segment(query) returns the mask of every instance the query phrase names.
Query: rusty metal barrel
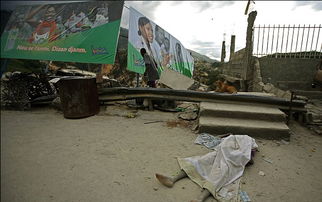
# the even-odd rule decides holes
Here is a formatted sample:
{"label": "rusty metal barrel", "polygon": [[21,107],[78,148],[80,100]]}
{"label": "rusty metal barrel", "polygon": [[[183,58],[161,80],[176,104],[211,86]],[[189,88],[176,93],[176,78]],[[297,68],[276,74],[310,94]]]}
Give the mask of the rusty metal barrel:
{"label": "rusty metal barrel", "polygon": [[64,78],[59,81],[59,91],[63,113],[65,118],[83,118],[95,115],[99,112],[99,105],[97,87],[96,82],[96,78],[72,77],[68,78]]}

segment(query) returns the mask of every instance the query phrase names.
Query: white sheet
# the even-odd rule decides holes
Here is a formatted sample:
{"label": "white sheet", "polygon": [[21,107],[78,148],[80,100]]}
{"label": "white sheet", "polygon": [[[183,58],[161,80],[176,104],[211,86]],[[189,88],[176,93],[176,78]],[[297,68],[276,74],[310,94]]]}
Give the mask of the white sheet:
{"label": "white sheet", "polygon": [[179,165],[187,174],[192,180],[200,186],[207,189],[215,196],[219,192],[221,188],[230,184],[242,176],[245,166],[251,158],[251,150],[258,147],[254,139],[246,135],[231,135],[223,139],[222,142],[216,147],[214,151],[202,156],[198,156],[185,158],[178,158]]}

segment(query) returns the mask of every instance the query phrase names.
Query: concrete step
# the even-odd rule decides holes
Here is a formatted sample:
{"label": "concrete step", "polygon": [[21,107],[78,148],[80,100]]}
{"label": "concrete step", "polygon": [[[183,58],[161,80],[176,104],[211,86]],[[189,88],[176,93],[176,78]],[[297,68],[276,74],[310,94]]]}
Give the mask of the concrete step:
{"label": "concrete step", "polygon": [[258,137],[266,139],[289,139],[290,135],[288,126],[282,122],[273,122],[261,120],[239,119],[233,118],[207,117],[201,116],[199,119],[199,133],[203,133],[203,132],[216,135],[228,133],[248,135],[252,137]]}
{"label": "concrete step", "polygon": [[243,119],[266,120],[277,122],[285,122],[286,120],[286,115],[280,110],[276,108],[248,105],[239,104],[221,103],[217,103],[201,102],[200,107],[200,117],[208,116],[215,117],[238,118]]}

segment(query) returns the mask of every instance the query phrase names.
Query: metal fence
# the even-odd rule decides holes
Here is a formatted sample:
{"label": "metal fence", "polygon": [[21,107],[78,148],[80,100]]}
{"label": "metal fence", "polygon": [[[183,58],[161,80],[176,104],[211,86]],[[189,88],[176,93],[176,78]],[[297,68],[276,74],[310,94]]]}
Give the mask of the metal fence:
{"label": "metal fence", "polygon": [[293,25],[259,25],[254,27],[253,36],[253,55],[260,57],[265,56],[269,57],[282,58],[322,58],[322,33],[320,33],[321,28],[321,24],[319,25],[297,25],[299,26]]}

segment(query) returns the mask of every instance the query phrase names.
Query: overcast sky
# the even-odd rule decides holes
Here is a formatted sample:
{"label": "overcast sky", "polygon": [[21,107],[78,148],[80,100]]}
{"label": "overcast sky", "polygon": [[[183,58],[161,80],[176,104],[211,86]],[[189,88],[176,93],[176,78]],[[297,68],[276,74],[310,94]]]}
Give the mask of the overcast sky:
{"label": "overcast sky", "polygon": [[[186,48],[191,49],[215,59],[220,60],[221,45],[223,40],[226,39],[226,45],[227,59],[229,51],[230,39],[232,34],[236,35],[236,51],[246,46],[246,39],[247,17],[244,13],[247,3],[246,1],[125,1],[125,6],[134,8],[149,18],[179,40]],[[255,5],[251,7],[257,11],[257,17],[255,21],[255,25],[271,24],[302,25],[304,24],[317,25],[321,24],[322,14],[322,1],[255,1]],[[128,24],[129,12],[127,8],[123,8],[122,27],[128,28]],[[1,8],[5,3],[1,1]]]}

